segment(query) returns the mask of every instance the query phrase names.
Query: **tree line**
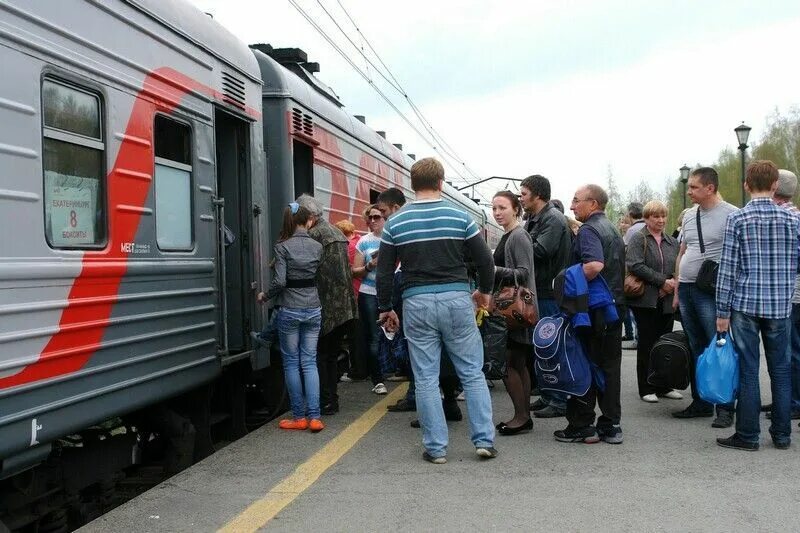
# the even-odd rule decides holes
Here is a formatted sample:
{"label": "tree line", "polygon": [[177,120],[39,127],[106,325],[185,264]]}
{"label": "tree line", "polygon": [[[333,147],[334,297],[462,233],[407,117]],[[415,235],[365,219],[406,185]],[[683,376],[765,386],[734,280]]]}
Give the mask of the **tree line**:
{"label": "tree line", "polygon": [[[793,107],[784,115],[777,109],[767,117],[765,132],[757,142],[750,140],[750,148],[746,156],[746,162],[756,159],[769,159],[780,168],[788,169],[800,176],[800,107]],[[625,214],[628,203],[635,201],[643,203],[653,199],[663,200],[669,208],[667,227],[669,232],[677,226],[677,219],[683,209],[684,188],[679,178],[669,179],[663,192],[659,192],[643,180],[623,196],[616,183],[610,167],[607,176],[607,190],[610,197],[606,212],[608,217],[615,223]],[[726,148],[720,152],[714,162],[696,163],[692,168],[703,166],[712,166],[717,170],[720,180],[720,193],[727,202],[741,207],[741,163],[740,152],[736,149]],[[793,200],[796,206],[800,200],[800,194],[796,194]],[[688,198],[686,202],[687,207],[692,206]],[[750,199],[746,196],[745,201]]]}

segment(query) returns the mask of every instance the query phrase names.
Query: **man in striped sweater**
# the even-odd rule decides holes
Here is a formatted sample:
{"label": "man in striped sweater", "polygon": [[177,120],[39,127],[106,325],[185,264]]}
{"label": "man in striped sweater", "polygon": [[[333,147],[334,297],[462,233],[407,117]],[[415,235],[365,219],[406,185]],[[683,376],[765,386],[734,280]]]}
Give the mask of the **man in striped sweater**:
{"label": "man in striped sweater", "polygon": [[479,281],[479,304],[488,308],[494,275],[493,259],[477,225],[468,214],[440,197],[445,170],[437,160],[428,157],[412,165],[411,180],[417,198],[388,220],[383,229],[377,269],[377,285],[380,320],[389,331],[397,328],[397,317],[392,308],[393,275],[398,261],[403,265],[403,279],[402,286],[404,331],[408,341],[411,362],[416,381],[416,403],[423,435],[424,459],[435,464],[446,463],[448,433],[439,392],[440,359],[443,346],[450,355],[465,392],[472,439],[477,455],[483,458],[496,458],[491,400],[482,370],[483,360],[482,342],[476,325],[464,255],[466,249],[478,267]]}

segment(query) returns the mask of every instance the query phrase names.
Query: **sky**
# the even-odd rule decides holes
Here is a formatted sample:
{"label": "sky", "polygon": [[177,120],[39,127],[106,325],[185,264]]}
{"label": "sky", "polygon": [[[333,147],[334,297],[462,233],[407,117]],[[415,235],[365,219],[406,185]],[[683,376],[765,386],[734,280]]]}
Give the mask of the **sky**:
{"label": "sky", "polygon": [[[576,188],[585,183],[605,184],[610,170],[623,193],[643,180],[659,191],[678,176],[681,165],[712,164],[722,149],[737,147],[733,129],[743,121],[752,128],[751,141],[758,142],[770,114],[800,105],[800,70],[795,68],[800,32],[800,3],[795,0],[638,0],[539,0],[494,2],[473,0],[407,0],[401,3],[382,0],[292,0],[326,32],[420,130],[424,131],[407,103],[348,42],[347,37],[368,53],[370,44],[418,108],[456,156],[445,169],[456,185],[488,176],[524,177],[538,172],[551,180],[554,197],[569,203]],[[365,115],[369,126],[387,132],[387,138],[419,157],[442,154],[417,135],[287,0],[189,0],[247,43],[263,42],[278,47],[301,47],[322,69],[316,76],[334,89],[350,114]],[[478,188],[486,198],[510,184],[496,179]],[[329,18],[323,7],[332,15],[344,33]]]}

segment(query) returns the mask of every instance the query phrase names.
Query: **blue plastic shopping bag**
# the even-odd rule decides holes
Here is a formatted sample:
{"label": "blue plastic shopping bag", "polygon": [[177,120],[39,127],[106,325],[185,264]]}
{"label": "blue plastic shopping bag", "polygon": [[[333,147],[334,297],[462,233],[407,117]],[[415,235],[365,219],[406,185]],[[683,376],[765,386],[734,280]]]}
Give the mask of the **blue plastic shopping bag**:
{"label": "blue plastic shopping bag", "polygon": [[699,357],[696,369],[696,383],[699,396],[704,400],[715,405],[732,403],[736,398],[739,382],[739,367],[738,356],[735,351],[732,340],[724,333],[718,333],[707,348]]}

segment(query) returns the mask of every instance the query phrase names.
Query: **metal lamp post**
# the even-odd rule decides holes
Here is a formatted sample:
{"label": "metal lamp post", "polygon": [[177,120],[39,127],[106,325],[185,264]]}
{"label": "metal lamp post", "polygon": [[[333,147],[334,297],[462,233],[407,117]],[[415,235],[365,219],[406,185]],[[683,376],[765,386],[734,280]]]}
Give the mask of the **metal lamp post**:
{"label": "metal lamp post", "polygon": [[683,209],[686,209],[687,199],[687,192],[686,190],[690,169],[685,163],[680,169],[680,180],[682,184],[683,192]]}
{"label": "metal lamp post", "polygon": [[747,142],[751,128],[747,126],[743,123],[734,129],[739,144],[738,148],[741,154],[741,205],[745,206],[745,187],[744,189],[746,171],[745,164],[745,152],[748,147]]}

